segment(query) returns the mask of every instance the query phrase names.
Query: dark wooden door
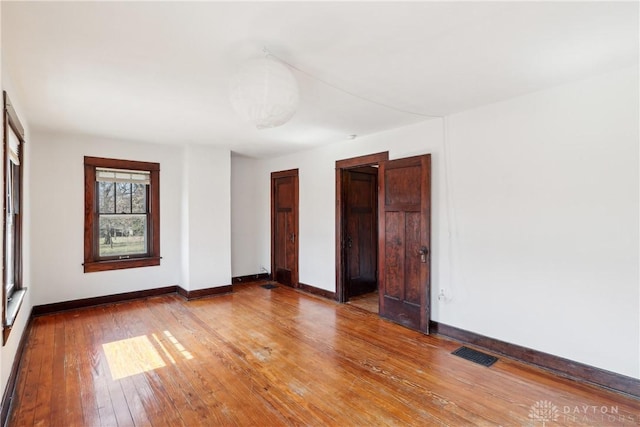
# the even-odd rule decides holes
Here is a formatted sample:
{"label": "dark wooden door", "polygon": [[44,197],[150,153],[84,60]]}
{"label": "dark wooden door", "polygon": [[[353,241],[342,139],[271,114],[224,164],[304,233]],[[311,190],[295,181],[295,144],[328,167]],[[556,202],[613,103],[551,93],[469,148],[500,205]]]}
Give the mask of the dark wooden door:
{"label": "dark wooden door", "polygon": [[380,190],[379,199],[379,312],[381,316],[414,329],[428,333],[430,313],[430,154],[408,158],[381,162],[378,177]]}
{"label": "dark wooden door", "polygon": [[377,287],[377,192],[377,177],[378,169],[373,167],[364,167],[345,171],[343,175],[344,201],[345,210],[344,221],[345,228],[344,237],[344,253],[345,283],[347,298],[375,291]]}
{"label": "dark wooden door", "polygon": [[272,274],[275,281],[293,287],[298,287],[298,169],[271,173],[272,229]]}

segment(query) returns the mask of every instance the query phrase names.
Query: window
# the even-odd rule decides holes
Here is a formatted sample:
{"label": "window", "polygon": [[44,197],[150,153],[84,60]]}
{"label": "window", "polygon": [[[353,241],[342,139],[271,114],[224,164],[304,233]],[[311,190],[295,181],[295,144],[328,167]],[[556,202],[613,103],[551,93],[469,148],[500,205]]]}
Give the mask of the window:
{"label": "window", "polygon": [[159,191],[159,163],[153,163],[90,157],[85,157],[85,248],[84,273],[100,271],[160,265]]}
{"label": "window", "polygon": [[3,240],[4,244],[3,257],[3,345],[7,340],[23,300],[26,290],[23,286],[22,279],[22,203],[23,197],[22,174],[24,162],[23,156],[24,136],[24,130],[10,101],[6,92],[3,92],[4,106],[3,138],[4,152],[3,170],[4,174],[4,195]]}

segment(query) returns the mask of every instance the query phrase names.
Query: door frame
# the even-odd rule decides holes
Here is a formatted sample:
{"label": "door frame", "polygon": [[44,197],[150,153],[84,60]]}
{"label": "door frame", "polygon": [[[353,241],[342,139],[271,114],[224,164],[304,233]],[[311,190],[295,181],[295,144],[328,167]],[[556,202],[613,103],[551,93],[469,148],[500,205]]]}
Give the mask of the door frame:
{"label": "door frame", "polygon": [[[378,165],[379,162],[389,160],[389,152],[387,151],[336,161],[335,171],[336,201],[335,225],[336,229],[335,248],[336,265],[335,269],[336,279],[336,300],[341,303],[347,302],[346,289],[344,279],[344,268],[343,249],[345,236],[344,235],[343,218],[345,206],[344,205],[344,197],[342,185],[344,170],[358,168],[358,167]],[[380,271],[379,264],[377,270]]]}
{"label": "door frame", "polygon": [[294,169],[286,170],[271,173],[271,180],[270,184],[271,190],[271,262],[271,279],[276,280],[275,265],[275,237],[276,221],[275,182],[277,178],[293,177],[294,193],[293,197],[294,215],[294,232],[295,236],[294,245],[295,259],[294,263],[295,267],[292,271],[292,275],[291,279],[292,287],[297,288],[299,287],[299,210],[299,169]]}

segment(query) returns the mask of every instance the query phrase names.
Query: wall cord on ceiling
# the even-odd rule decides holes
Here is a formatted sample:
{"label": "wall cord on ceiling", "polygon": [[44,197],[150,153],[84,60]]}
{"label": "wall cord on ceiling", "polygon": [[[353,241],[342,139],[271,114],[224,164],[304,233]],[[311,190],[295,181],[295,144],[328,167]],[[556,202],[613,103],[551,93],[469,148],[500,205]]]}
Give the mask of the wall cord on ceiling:
{"label": "wall cord on ceiling", "polygon": [[343,88],[339,87],[308,72],[303,70],[284,60],[271,52],[265,47],[263,47],[263,52],[267,58],[270,56],[292,69],[309,77],[327,86],[361,100],[370,103],[389,109],[406,114],[409,114],[426,118],[440,118],[443,116],[435,115],[431,115],[399,108],[380,102],[371,99],[357,94]]}
{"label": "wall cord on ceiling", "polygon": [[443,140],[443,151],[444,181],[447,209],[446,208],[447,220],[448,246],[448,256],[449,266],[448,277],[449,295],[444,295],[444,301],[448,302],[453,300],[455,294],[454,289],[455,287],[454,282],[455,246],[459,246],[457,243],[458,235],[456,227],[457,221],[455,210],[453,192],[451,179],[452,169],[452,165],[451,154],[449,144],[449,123],[447,117],[442,117]]}

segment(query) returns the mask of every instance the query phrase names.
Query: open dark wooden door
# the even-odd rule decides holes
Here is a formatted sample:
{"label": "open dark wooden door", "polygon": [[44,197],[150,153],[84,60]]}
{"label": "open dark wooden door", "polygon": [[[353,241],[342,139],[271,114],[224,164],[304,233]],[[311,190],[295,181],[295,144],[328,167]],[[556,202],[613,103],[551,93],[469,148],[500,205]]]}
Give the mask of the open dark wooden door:
{"label": "open dark wooden door", "polygon": [[416,330],[428,333],[430,313],[430,155],[423,155],[409,158],[380,162],[378,178],[379,182],[379,289],[379,312],[381,316]]}
{"label": "open dark wooden door", "polygon": [[298,169],[279,172],[272,172],[271,177],[271,197],[272,213],[271,217],[272,233],[271,239],[272,271],[273,278],[280,283],[294,287],[298,287]]}
{"label": "open dark wooden door", "polygon": [[346,296],[350,297],[376,291],[377,287],[377,204],[377,178],[378,168],[368,166],[343,171],[344,203],[344,222],[345,230],[344,259]]}

